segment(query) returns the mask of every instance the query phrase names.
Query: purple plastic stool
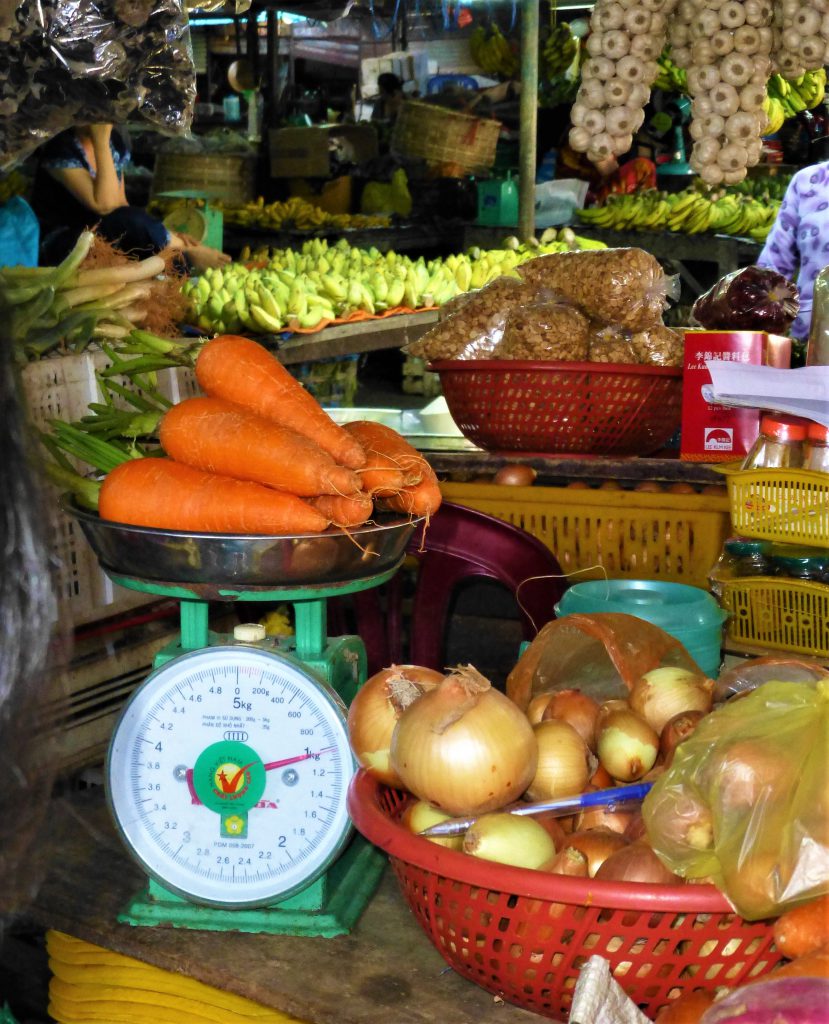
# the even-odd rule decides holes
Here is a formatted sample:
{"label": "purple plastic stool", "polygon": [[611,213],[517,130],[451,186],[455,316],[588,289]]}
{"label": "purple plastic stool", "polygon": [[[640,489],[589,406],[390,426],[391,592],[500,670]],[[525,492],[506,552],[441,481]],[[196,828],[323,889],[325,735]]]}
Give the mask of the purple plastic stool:
{"label": "purple plastic stool", "polygon": [[394,663],[410,663],[441,670],[445,667],[445,641],[452,601],[459,586],[472,579],[492,579],[502,584],[517,600],[524,638],[530,640],[543,625],[554,617],[554,608],[567,586],[557,559],[543,543],[519,527],[467,507],[445,502],[432,518],[424,536],[422,525],[417,527],[406,551],[419,561],[410,625],[409,652],[403,651],[403,573],[399,573],[384,587],[351,594],[348,599],[332,599],[328,601],[330,634],[348,633],[346,607],[341,601],[347,600],[354,616],[354,628],[366,645],[369,675]]}

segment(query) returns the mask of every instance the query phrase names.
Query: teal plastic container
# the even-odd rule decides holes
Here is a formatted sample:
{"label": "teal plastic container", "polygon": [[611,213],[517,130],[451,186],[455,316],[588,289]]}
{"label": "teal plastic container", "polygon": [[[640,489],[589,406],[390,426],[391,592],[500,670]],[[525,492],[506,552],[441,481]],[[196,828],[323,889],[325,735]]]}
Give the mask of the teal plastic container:
{"label": "teal plastic container", "polygon": [[568,588],[554,610],[559,618],[571,614],[622,613],[637,616],[661,628],[680,642],[706,675],[716,679],[720,669],[723,624],[727,616],[710,593],[699,588],[670,582],[625,579],[621,580],[600,580],[578,583]]}
{"label": "teal plastic container", "polygon": [[519,201],[517,184],[508,173],[507,179],[482,181],[477,182],[478,215],[477,220],[478,225],[493,226],[515,227],[518,222]]}

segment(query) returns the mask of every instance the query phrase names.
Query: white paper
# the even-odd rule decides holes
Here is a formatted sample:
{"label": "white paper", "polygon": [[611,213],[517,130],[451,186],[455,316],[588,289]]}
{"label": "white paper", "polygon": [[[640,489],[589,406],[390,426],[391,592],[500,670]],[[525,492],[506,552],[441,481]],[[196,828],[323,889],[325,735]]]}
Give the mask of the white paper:
{"label": "white paper", "polygon": [[644,1015],[611,975],[609,962],[602,957],[593,955],[581,969],[574,992],[568,1024],[649,1024],[649,1018]]}
{"label": "white paper", "polygon": [[724,405],[765,409],[804,417],[829,427],[829,366],[812,366],[793,369],[783,369],[717,360],[707,360],[706,365],[711,375],[712,383],[703,387],[703,395],[707,401]]}

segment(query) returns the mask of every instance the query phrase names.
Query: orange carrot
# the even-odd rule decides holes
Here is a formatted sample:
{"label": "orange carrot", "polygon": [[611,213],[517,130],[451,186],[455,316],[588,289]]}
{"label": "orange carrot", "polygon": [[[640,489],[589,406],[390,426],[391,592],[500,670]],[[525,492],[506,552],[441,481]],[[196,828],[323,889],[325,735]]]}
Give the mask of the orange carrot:
{"label": "orange carrot", "polygon": [[791,977],[813,977],[829,979],[829,944],[808,954],[796,958],[776,969],[770,974],[766,978]]}
{"label": "orange carrot", "polygon": [[678,998],[659,1011],[656,1018],[657,1024],[698,1024],[706,1010],[715,1002],[715,992],[697,990],[683,992]]}
{"label": "orange carrot", "polygon": [[307,502],[336,526],[347,528],[363,525],[372,515],[374,506],[371,496],[363,492],[350,495],[325,495],[309,498]]}
{"label": "orange carrot", "polygon": [[312,440],[229,402],[213,398],[190,398],[172,407],[164,416],[160,425],[160,440],[165,452],[175,460],[204,471],[256,482],[303,497],[325,494],[348,494],[360,490],[360,481],[355,472],[339,465]]}
{"label": "orange carrot", "polygon": [[330,524],[323,514],[298,497],[254,483],[207,473],[164,458],[145,458],[124,462],[106,476],[100,492],[99,513],[102,519],[152,528],[201,532],[278,535],[321,532]]}
{"label": "orange carrot", "polygon": [[209,340],[202,348],[196,362],[195,371],[199,385],[207,395],[233,402],[274,422],[291,429],[311,439],[339,463],[350,468],[358,468],[366,462],[362,449],[346,431],[332,420],[315,399],[288,371],[273,354],[256,342],[240,336],[226,335]]}
{"label": "orange carrot", "polygon": [[431,467],[426,462],[423,476],[420,482],[412,486],[403,488],[399,493],[383,500],[383,504],[396,511],[416,516],[424,516],[429,517],[436,512],[442,502],[442,496],[437,478]]}
{"label": "orange carrot", "polygon": [[774,939],[778,950],[788,958],[796,958],[813,952],[829,943],[829,895],[824,895],[785,912],[776,921],[773,928]]}
{"label": "orange carrot", "polygon": [[358,440],[366,454],[366,464],[360,471],[363,489],[374,495],[382,497],[392,496],[403,488],[418,483],[422,478],[428,464],[425,458],[397,431],[379,422],[361,420],[345,424],[346,431]]}

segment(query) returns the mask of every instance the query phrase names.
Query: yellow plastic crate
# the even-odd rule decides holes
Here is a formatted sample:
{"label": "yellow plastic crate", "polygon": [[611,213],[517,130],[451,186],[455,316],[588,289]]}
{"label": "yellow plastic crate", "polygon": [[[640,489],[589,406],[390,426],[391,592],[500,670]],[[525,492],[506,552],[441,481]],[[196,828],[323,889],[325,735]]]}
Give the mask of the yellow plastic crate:
{"label": "yellow plastic crate", "polygon": [[565,574],[581,570],[577,579],[612,578],[656,579],[708,588],[707,576],[730,532],[728,502],[726,496],[538,486],[514,487],[490,484],[442,483],[444,499],[483,511],[520,527],[543,541],[557,557]]}
{"label": "yellow plastic crate", "polygon": [[767,470],[734,471],[727,476],[734,534],[783,543],[829,547],[829,474],[804,470]]}
{"label": "yellow plastic crate", "polygon": [[829,658],[829,586],[823,583],[776,577],[737,578],[724,583],[721,603],[730,614],[726,629],[728,640],[741,644],[780,649],[813,657]]}

